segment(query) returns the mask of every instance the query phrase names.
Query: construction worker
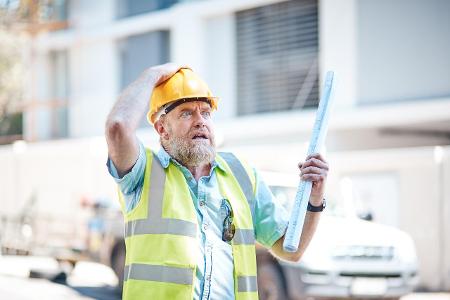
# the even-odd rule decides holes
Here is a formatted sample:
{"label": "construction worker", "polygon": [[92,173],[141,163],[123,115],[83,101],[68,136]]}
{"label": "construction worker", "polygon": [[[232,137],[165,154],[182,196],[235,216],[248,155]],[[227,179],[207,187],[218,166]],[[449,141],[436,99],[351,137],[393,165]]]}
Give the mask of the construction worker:
{"label": "construction worker", "polygon": [[[267,185],[263,182],[257,172],[230,153],[216,153],[212,112],[218,108],[218,99],[214,97],[208,87],[190,68],[170,63],[149,68],[124,90],[109,115],[106,124],[106,136],[109,153],[107,165],[110,173],[119,185],[119,196],[124,215],[125,227],[126,258],[124,276],[123,299],[258,299],[255,241],[270,249],[275,256],[288,261],[298,261],[312,238],[324,206],[324,187],[328,169],[327,163],[318,153],[308,157],[304,163],[299,165],[301,178],[314,182],[298,251],[294,253],[285,252],[282,246],[289,215],[275,200]],[[144,147],[134,134],[147,110],[147,117],[160,137],[161,148],[155,152]]]}

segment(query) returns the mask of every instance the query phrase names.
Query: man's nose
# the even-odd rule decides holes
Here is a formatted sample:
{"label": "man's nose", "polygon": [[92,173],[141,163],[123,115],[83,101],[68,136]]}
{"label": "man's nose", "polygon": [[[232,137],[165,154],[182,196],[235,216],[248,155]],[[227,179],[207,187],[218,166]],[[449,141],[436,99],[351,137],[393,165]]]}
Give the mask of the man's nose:
{"label": "man's nose", "polygon": [[195,110],[193,114],[194,124],[194,126],[205,126],[206,122],[206,120],[203,116],[199,110]]}

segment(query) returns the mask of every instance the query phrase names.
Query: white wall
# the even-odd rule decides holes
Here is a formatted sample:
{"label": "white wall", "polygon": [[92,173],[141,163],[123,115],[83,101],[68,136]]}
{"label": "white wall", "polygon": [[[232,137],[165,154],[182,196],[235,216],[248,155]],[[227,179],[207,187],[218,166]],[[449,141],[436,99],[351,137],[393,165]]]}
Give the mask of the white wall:
{"label": "white wall", "polygon": [[119,93],[119,64],[115,41],[109,40],[99,40],[101,41],[77,45],[71,48],[69,61],[70,77],[71,84],[69,97],[69,131],[71,137],[83,137],[103,134],[106,118]]}
{"label": "white wall", "polygon": [[119,73],[117,49],[115,40],[102,37],[94,39],[86,39],[85,36],[90,32],[107,27],[115,21],[116,16],[115,7],[116,1],[103,0],[97,1],[82,0],[70,2],[70,24],[75,36],[72,44],[68,45],[70,50],[69,59],[70,84],[69,91],[69,137],[83,137],[103,134],[106,117],[118,94],[120,79]]}
{"label": "white wall", "polygon": [[444,261],[441,266],[442,281],[441,283],[442,287],[446,290],[450,290],[450,223],[450,185],[447,183],[450,182],[450,155],[449,151],[445,151],[445,148],[443,148],[442,159],[439,163],[439,166],[442,177],[440,182],[441,188],[441,201],[442,199],[441,216],[442,223],[441,226],[441,234],[443,241],[441,246],[443,250],[441,254]]}
{"label": "white wall", "polygon": [[319,49],[321,82],[323,82],[325,74],[329,70],[334,71],[336,77],[335,104],[336,110],[352,108],[356,104],[357,98],[357,84],[358,86],[357,62],[358,48],[357,50],[358,37],[357,33],[358,29],[357,24],[358,17],[357,6],[358,0],[342,0],[338,1],[332,0],[321,0],[319,3]]}
{"label": "white wall", "polygon": [[26,148],[19,153],[15,153],[12,146],[1,146],[0,151],[0,160],[8,171],[0,174],[2,204],[0,208],[0,214],[17,215],[34,194],[37,198],[37,217],[49,216],[57,219],[72,218],[80,211],[80,197],[85,196],[116,198],[116,185],[108,173],[106,167],[107,150],[105,140],[101,137],[81,140],[65,140],[26,144]]}
{"label": "white wall", "polygon": [[385,0],[362,0],[357,2],[358,53],[357,64],[359,80],[358,87],[358,103],[370,103],[419,99],[450,96],[450,2],[446,0],[399,0],[395,1]]}
{"label": "white wall", "polygon": [[116,1],[106,0],[99,0],[95,1],[85,0],[79,0],[75,1],[69,1],[69,20],[71,28],[75,28],[78,30],[90,30],[97,27],[110,23],[115,19],[116,15]]}
{"label": "white wall", "polygon": [[[216,120],[222,120],[236,116],[237,101],[243,101],[243,99],[237,99],[236,59],[236,36],[235,19],[234,14],[227,14],[207,19],[205,23],[206,41],[205,48],[207,49],[205,59],[207,66],[207,70],[205,78],[213,93],[219,97],[219,109],[215,116]],[[222,49],[228,49],[225,51]]]}

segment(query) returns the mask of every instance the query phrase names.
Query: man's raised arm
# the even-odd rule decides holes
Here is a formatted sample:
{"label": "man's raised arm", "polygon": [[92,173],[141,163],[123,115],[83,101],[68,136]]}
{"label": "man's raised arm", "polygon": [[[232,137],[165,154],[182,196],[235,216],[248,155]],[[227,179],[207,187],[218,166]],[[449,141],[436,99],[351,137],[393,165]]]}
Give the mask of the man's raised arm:
{"label": "man's raised arm", "polygon": [[[328,163],[325,160],[320,154],[317,153],[309,155],[304,163],[299,165],[302,180],[312,181],[312,188],[311,195],[309,200],[310,204],[316,207],[319,207],[323,205],[326,181],[329,169]],[[310,242],[316,230],[320,217],[321,213],[308,211],[306,215],[297,251],[292,253],[284,251],[283,246],[285,235],[284,235],[271,247],[271,252],[278,257],[290,261],[298,261],[304,253]]]}
{"label": "man's raised arm", "polygon": [[172,63],[152,67],[147,69],[121,93],[118,100],[109,114],[106,123],[105,134],[108,146],[108,154],[117,170],[120,177],[127,173],[133,166],[137,159],[139,154],[139,147],[135,131],[138,128],[142,118],[148,110],[150,98],[154,87],[168,79],[179,70],[182,66]]}

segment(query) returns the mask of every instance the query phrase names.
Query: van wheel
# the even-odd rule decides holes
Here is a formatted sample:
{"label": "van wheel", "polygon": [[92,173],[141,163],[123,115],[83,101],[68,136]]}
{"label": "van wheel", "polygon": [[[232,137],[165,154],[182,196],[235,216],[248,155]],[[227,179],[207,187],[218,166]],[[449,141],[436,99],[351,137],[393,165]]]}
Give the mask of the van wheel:
{"label": "van wheel", "polygon": [[111,266],[116,275],[118,279],[118,288],[122,291],[123,285],[124,272],[125,258],[125,245],[123,240],[117,242],[112,251],[111,256]]}
{"label": "van wheel", "polygon": [[287,299],[284,280],[282,272],[279,267],[276,263],[265,263],[258,266],[258,291],[260,300],[283,300]]}

